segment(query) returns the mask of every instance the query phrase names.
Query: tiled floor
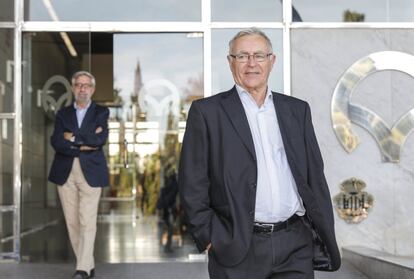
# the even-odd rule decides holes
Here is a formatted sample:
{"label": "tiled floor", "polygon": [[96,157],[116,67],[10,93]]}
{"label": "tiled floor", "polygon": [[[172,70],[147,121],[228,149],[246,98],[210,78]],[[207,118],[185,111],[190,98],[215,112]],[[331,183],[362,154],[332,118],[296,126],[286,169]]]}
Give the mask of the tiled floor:
{"label": "tiled floor", "polygon": [[[190,238],[185,235],[181,239],[175,238],[172,244],[172,251],[165,252],[163,244],[163,223],[155,216],[144,217],[138,213],[136,218],[130,214],[125,214],[120,210],[99,218],[97,236],[95,246],[95,255],[97,275],[96,279],[114,278],[119,279],[137,278],[144,279],[172,278],[177,279],[208,279],[207,263],[203,261],[193,262],[189,261],[190,255],[203,256],[197,253],[195,246]],[[74,260],[72,250],[68,240],[65,226],[63,220],[56,225],[22,239],[22,263],[0,263],[0,278],[15,279],[36,278],[49,279],[70,278],[74,270]],[[340,271],[335,273],[316,273],[316,279],[367,279],[345,262]]]}
{"label": "tiled floor", "polygon": [[163,223],[160,223],[154,215],[147,217],[141,217],[134,222],[117,218],[117,221],[112,220],[100,221],[98,229],[100,233],[97,237],[95,250],[97,262],[120,263],[153,262],[168,260],[187,260],[189,255],[193,253],[197,253],[195,245],[188,235],[183,235],[180,240],[178,236],[174,236],[171,247],[172,251],[166,252],[162,242]]}
{"label": "tiled floor", "polygon": [[[138,279],[208,279],[207,267],[207,263],[171,262],[166,262],[162,263],[113,264],[97,264],[97,270],[96,279]],[[68,264],[32,264],[26,263],[20,264],[8,263],[10,264],[2,263],[0,266],[0,278],[9,279],[69,279],[72,272],[72,265]],[[339,271],[334,273],[317,272],[314,279],[368,279],[355,270],[353,267],[345,262]]]}
{"label": "tiled floor", "polygon": [[[183,261],[188,260],[189,256],[194,253],[198,253],[195,246],[189,236],[185,234],[179,238],[174,235],[170,252],[165,250],[165,232],[163,240],[164,223],[160,221],[157,216],[143,216],[139,213],[137,218],[132,218],[132,215],[122,214],[117,210],[113,214],[101,216],[98,221],[97,235],[95,245],[95,261],[99,263],[126,263],[172,261]],[[57,226],[53,226],[35,234],[26,237],[22,239],[22,260],[26,262],[67,263],[71,263],[74,261],[73,254],[68,238],[63,219]]]}

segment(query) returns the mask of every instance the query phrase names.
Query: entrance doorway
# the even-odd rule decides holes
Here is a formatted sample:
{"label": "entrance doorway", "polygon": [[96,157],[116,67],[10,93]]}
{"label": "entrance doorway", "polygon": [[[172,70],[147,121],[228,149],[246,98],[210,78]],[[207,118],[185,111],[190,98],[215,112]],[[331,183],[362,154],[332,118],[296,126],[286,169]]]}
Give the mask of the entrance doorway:
{"label": "entrance doorway", "polygon": [[[189,254],[195,253],[196,249],[188,235],[178,197],[176,177],[180,146],[185,127],[187,113],[192,100],[203,97],[203,39],[201,33],[137,33],[129,34],[70,32],[24,33],[23,46],[23,58],[25,62],[23,77],[23,130],[30,129],[32,134],[23,132],[23,165],[22,172],[25,179],[22,207],[23,227],[44,226],[42,230],[27,236],[22,242],[22,257],[32,261],[48,261],[53,255],[53,259],[71,260],[71,249],[68,243],[55,186],[47,182],[47,176],[54,152],[50,146],[49,139],[53,129],[55,114],[59,108],[71,104],[70,78],[73,73],[81,69],[89,71],[96,76],[97,86],[94,101],[110,109],[108,144],[105,148],[110,174],[110,186],[104,189],[100,203],[96,247],[96,262],[132,262],[187,259]],[[61,253],[56,253],[47,241],[39,240],[45,237],[57,243],[57,248]],[[166,204],[163,197],[172,193],[173,197]],[[38,145],[38,152],[29,151],[29,146]],[[33,195],[42,189],[43,196],[36,199]],[[44,243],[34,246],[30,238],[38,238],[37,243]],[[34,212],[48,213],[36,217]],[[26,211],[29,206],[35,210]],[[25,218],[29,213],[32,218]],[[34,139],[33,133],[39,136]]]}

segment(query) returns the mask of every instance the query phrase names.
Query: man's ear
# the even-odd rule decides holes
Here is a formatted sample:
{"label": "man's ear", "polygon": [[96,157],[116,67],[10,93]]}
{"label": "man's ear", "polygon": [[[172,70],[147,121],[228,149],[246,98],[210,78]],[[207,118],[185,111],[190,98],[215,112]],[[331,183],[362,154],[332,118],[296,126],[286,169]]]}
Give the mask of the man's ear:
{"label": "man's ear", "polygon": [[230,69],[233,74],[233,68],[232,61],[230,55],[227,55],[227,58]]}
{"label": "man's ear", "polygon": [[230,66],[231,64],[231,59],[230,55],[227,55],[227,60],[229,64]]}
{"label": "man's ear", "polygon": [[271,61],[272,65],[272,69],[273,67],[276,62],[276,55],[274,54],[273,53],[271,59],[272,63]]}

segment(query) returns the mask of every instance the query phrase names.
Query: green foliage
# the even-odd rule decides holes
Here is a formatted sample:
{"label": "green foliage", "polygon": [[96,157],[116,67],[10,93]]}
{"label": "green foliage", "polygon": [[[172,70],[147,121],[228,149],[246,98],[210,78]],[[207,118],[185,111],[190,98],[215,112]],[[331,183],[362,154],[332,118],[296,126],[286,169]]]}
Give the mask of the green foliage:
{"label": "green foliage", "polygon": [[344,22],[364,22],[365,18],[365,15],[362,13],[354,12],[356,11],[345,10],[343,14]]}

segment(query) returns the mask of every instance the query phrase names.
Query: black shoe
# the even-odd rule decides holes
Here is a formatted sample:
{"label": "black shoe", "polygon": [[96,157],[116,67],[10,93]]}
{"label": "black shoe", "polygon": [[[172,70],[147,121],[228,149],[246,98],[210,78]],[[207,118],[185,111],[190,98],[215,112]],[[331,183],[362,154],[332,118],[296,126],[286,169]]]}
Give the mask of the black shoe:
{"label": "black shoe", "polygon": [[90,278],[86,271],[77,270],[72,277],[72,278],[79,279],[88,279]]}
{"label": "black shoe", "polygon": [[90,278],[94,278],[95,276],[95,269],[94,267],[91,271],[90,269],[90,275],[89,276]]}
{"label": "black shoe", "polygon": [[174,252],[172,248],[167,246],[164,247],[164,252],[167,253],[173,253]]}

